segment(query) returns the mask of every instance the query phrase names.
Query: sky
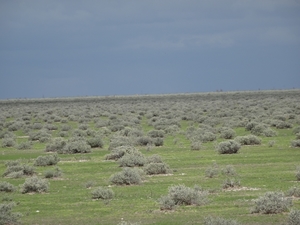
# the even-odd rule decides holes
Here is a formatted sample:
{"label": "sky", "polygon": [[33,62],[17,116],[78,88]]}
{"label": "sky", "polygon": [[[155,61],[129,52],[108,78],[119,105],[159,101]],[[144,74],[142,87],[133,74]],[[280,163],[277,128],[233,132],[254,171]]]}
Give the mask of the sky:
{"label": "sky", "polygon": [[224,91],[238,91],[300,88],[300,0],[125,0],[63,0],[0,0],[0,99],[23,98],[38,98],[121,95],[161,94]]}

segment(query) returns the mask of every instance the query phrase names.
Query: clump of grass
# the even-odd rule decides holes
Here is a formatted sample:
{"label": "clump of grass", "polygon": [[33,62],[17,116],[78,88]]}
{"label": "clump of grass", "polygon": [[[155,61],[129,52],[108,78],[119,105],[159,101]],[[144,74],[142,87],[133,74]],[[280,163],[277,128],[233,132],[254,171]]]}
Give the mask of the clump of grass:
{"label": "clump of grass", "polygon": [[211,178],[212,178],[218,175],[219,173],[219,168],[216,162],[214,162],[212,166],[208,167],[205,172],[205,176]]}
{"label": "clump of grass", "polygon": [[268,143],[269,148],[270,147],[273,147],[275,145],[276,141],[274,140],[270,140]]}
{"label": "clump of grass", "polygon": [[281,192],[268,192],[263,196],[262,196],[255,200],[255,206],[251,209],[251,213],[273,214],[281,213],[282,212],[286,212],[292,204],[291,199],[285,197],[285,195]]}

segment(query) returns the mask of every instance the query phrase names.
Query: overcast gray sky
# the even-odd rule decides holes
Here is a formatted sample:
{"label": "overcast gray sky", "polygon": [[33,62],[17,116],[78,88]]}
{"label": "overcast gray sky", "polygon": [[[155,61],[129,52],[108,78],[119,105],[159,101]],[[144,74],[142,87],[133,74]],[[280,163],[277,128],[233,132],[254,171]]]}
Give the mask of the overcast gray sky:
{"label": "overcast gray sky", "polygon": [[300,0],[118,0],[63,0],[0,0],[0,99],[78,96],[149,94],[200,92],[214,91],[222,89],[223,91],[300,88]]}

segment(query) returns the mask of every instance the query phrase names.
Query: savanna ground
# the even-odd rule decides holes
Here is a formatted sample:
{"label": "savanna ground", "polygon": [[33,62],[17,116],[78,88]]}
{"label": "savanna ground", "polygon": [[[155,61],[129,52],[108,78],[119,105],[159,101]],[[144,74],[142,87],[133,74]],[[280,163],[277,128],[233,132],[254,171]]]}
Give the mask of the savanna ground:
{"label": "savanna ground", "polygon": [[[206,216],[216,216],[236,220],[241,224],[284,224],[289,213],[269,214],[250,213],[256,199],[269,191],[281,191],[285,193],[292,187],[300,187],[295,175],[297,168],[300,164],[300,148],[290,146],[297,137],[297,128],[300,124],[300,90],[295,90],[274,91],[184,94],[176,95],[125,96],[73,98],[1,100],[0,105],[0,129],[1,137],[0,160],[0,174],[6,171],[6,162],[16,160],[34,167],[36,176],[43,178],[45,171],[58,166],[62,172],[62,177],[48,180],[50,184],[48,192],[23,194],[18,190],[27,177],[13,178],[2,176],[0,181],[6,181],[19,188],[11,193],[0,192],[0,201],[4,202],[8,200],[17,202],[12,211],[22,213],[21,222],[26,224],[118,224],[125,221],[129,223],[146,224],[202,224]],[[171,170],[168,174],[146,176],[140,185],[115,185],[110,182],[110,176],[122,170],[117,161],[105,160],[105,156],[110,153],[113,140],[117,143],[124,136],[128,145],[132,145],[146,157],[157,153]],[[103,147],[92,148],[90,153],[58,154],[60,160],[56,166],[34,166],[35,159],[39,156],[53,154],[45,151],[46,147],[54,138],[61,137],[66,140],[79,136],[86,139],[92,136],[101,136]],[[178,206],[173,210],[161,210],[157,200],[162,196],[167,195],[169,186],[183,184],[189,187],[199,186],[209,192],[207,205]],[[257,145],[242,145],[237,154],[219,154],[214,148],[225,139],[221,134],[223,128],[234,130],[234,134],[230,139],[251,134],[256,135],[262,142]],[[227,177],[221,172],[228,164],[235,168],[240,185],[234,188],[225,190],[222,186]],[[146,144],[136,141],[141,137],[146,137],[151,130],[163,130],[163,145],[156,146],[150,141]],[[115,196],[110,200],[92,200],[91,191],[99,186],[111,188]],[[45,132],[51,135],[44,140],[34,140],[34,133]],[[5,134],[9,134],[15,142],[10,146],[4,146]],[[300,209],[300,198],[293,198],[292,209]],[[31,142],[29,149],[18,150],[21,142]],[[218,171],[211,177],[207,176],[207,171],[210,167]],[[192,142],[198,143],[200,150],[192,150]],[[249,128],[251,122],[259,129]],[[87,182],[92,186],[87,189]]]}

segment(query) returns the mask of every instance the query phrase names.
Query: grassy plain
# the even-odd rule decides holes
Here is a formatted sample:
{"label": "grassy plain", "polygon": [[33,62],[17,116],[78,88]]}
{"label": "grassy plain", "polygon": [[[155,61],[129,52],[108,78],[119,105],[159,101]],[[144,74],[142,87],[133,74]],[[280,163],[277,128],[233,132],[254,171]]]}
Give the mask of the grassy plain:
{"label": "grassy plain", "polygon": [[[93,148],[92,153],[82,154],[60,154],[61,161],[57,164],[63,172],[63,176],[58,179],[50,179],[50,188],[48,193],[36,194],[22,194],[18,191],[11,193],[0,193],[0,199],[10,198],[18,204],[13,210],[23,214],[21,220],[23,224],[118,224],[125,220],[130,223],[147,224],[203,224],[204,218],[208,216],[216,216],[233,219],[244,225],[261,224],[283,224],[286,220],[288,213],[266,215],[262,214],[251,214],[250,210],[254,203],[253,201],[268,191],[285,191],[294,186],[300,186],[295,177],[296,167],[300,165],[300,149],[290,147],[290,142],[295,139],[293,128],[299,126],[297,120],[293,120],[293,127],[282,129],[276,129],[278,135],[274,137],[260,136],[263,144],[255,146],[243,146],[237,154],[217,154],[214,145],[225,140],[218,137],[215,141],[204,143],[199,151],[192,151],[190,147],[190,140],[186,137],[185,132],[191,124],[197,127],[201,127],[201,123],[187,121],[180,118],[180,131],[165,135],[163,146],[150,148],[143,146],[136,147],[146,156],[157,154],[174,170],[172,174],[152,176],[146,176],[144,181],[141,185],[121,186],[110,185],[109,180],[111,175],[121,170],[116,161],[105,161],[105,155],[109,153],[108,148],[111,135],[103,137],[104,143],[104,148]],[[202,206],[180,206],[172,211],[160,211],[157,201],[162,195],[166,195],[170,185],[184,184],[190,187],[197,185],[209,191],[209,204]],[[32,165],[37,156],[51,154],[44,152],[46,143],[34,142],[32,149],[28,150],[18,150],[14,147],[0,147],[0,174],[6,170],[5,162],[18,159],[25,163]],[[221,173],[211,179],[205,176],[206,169],[215,163],[218,165],[219,171],[227,165],[234,165],[242,186],[238,189],[228,190],[222,189],[222,184],[227,177]],[[111,187],[115,194],[114,198],[110,201],[92,200],[90,191],[99,186]],[[146,133],[154,128],[149,124],[145,112],[140,120],[140,128]],[[23,184],[26,177],[15,179],[1,177],[1,181],[6,181],[16,186]],[[23,131],[18,130],[13,132],[17,135],[17,143],[29,139]],[[234,127],[237,136],[251,134],[243,127]],[[36,167],[37,176],[43,177],[44,171],[53,167]],[[300,209],[300,200],[294,197],[292,209]],[[98,130],[103,128],[96,128],[94,120],[87,121],[91,129]],[[69,120],[67,123],[74,129],[81,123]],[[92,181],[96,184],[90,189],[84,186],[88,181]],[[17,120],[14,116],[3,118],[4,122]],[[298,110],[290,106],[297,119],[300,115]],[[223,101],[221,97],[227,93],[220,93],[215,101]],[[52,137],[56,137],[59,131],[52,131]],[[59,122],[52,122],[60,128],[63,124]],[[46,123],[44,121],[33,118],[34,122]],[[108,120],[109,116],[101,115],[101,119]],[[268,146],[271,140],[275,141],[273,147]],[[7,105],[2,102],[1,109],[6,109]],[[288,102],[289,96],[282,100]],[[222,103],[216,111],[222,109]],[[137,115],[137,110],[130,114]],[[224,101],[231,101],[229,97]],[[222,126],[222,122],[215,126]],[[269,104],[274,103],[273,98]],[[294,92],[299,96],[299,91]],[[47,108],[47,103],[43,107]]]}

